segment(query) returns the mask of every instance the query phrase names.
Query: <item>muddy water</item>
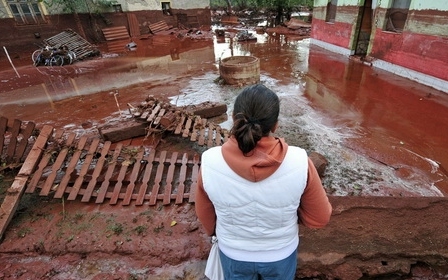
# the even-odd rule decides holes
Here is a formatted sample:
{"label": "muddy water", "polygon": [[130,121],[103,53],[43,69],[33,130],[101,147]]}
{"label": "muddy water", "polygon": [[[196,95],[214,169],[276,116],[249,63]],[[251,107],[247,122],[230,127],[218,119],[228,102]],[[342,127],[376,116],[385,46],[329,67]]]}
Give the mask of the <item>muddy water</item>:
{"label": "muddy water", "polygon": [[[179,105],[195,104],[209,100],[228,103],[231,114],[231,105],[239,88],[217,84],[219,60],[232,55],[252,55],[260,58],[261,82],[279,93],[282,103],[279,136],[284,137],[290,144],[302,146],[309,151],[318,151],[330,161],[323,184],[335,195],[441,196],[448,193],[447,167],[448,163],[448,150],[445,143],[448,136],[448,95],[399,77],[350,61],[346,58],[310,45],[309,40],[302,40],[275,34],[258,34],[257,42],[239,43],[230,38],[193,40],[159,37],[137,42],[137,50],[111,53],[102,45],[102,56],[62,67],[31,67],[28,59],[14,60],[20,78],[6,60],[0,60],[0,114],[9,118],[33,121],[39,125],[48,124],[81,134],[96,134],[99,126],[131,118],[126,104],[138,104],[149,95],[159,96]],[[230,129],[231,121],[222,117],[215,120],[224,127]]]}

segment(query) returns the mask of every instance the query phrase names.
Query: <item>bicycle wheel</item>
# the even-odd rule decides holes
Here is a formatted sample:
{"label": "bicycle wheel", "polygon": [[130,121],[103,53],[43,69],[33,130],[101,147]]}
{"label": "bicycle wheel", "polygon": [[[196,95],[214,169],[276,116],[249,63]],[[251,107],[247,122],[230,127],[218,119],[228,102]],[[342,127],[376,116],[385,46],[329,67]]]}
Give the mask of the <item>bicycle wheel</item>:
{"label": "bicycle wheel", "polygon": [[40,65],[45,63],[43,58],[42,55],[43,54],[40,54],[34,59],[33,63],[35,67],[36,65],[36,67]]}
{"label": "bicycle wheel", "polygon": [[36,63],[36,59],[41,55],[42,51],[43,50],[40,49],[36,50],[33,52],[31,57],[34,64]]}
{"label": "bicycle wheel", "polygon": [[74,61],[75,63],[76,57],[76,53],[72,51],[68,51],[68,55],[70,58],[70,63],[71,65]]}
{"label": "bicycle wheel", "polygon": [[64,60],[64,58],[63,57],[59,55],[57,55],[53,56],[50,60],[50,66],[63,66]]}

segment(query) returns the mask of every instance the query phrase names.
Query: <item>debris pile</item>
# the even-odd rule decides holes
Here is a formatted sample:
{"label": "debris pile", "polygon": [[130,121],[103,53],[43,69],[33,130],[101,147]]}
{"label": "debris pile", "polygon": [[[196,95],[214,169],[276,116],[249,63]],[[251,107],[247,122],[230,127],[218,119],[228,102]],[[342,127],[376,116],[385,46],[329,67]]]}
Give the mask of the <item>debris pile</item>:
{"label": "debris pile", "polygon": [[185,138],[190,138],[191,141],[197,141],[199,145],[206,145],[211,146],[220,145],[226,141],[228,132],[207,119],[227,113],[227,105],[210,102],[205,102],[200,104],[178,107],[166,102],[161,101],[150,95],[140,104],[135,106],[128,104],[129,110],[134,119],[122,123],[109,126],[99,127],[100,134],[104,139],[112,142],[116,142],[136,137],[149,137],[160,140],[166,133],[180,135]]}

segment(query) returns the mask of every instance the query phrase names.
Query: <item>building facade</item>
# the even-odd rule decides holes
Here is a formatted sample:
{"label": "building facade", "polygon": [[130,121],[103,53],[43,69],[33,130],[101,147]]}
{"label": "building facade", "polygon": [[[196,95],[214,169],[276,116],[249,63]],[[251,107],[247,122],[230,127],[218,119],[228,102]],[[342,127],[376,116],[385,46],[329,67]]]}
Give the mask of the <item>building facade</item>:
{"label": "building facade", "polygon": [[448,2],[444,0],[435,0],[431,1],[421,0],[314,0],[314,6],[311,39],[312,44],[349,56],[358,56],[374,66],[416,81],[448,93]]}
{"label": "building facade", "polygon": [[[100,29],[108,27],[125,26],[129,29],[128,14],[132,13],[136,17],[142,31],[147,28],[149,24],[164,21],[170,26],[177,27],[181,25],[188,28],[193,27],[209,26],[211,21],[209,0],[166,0],[162,1],[156,0],[76,0],[72,1],[54,0],[50,1],[32,0],[0,0],[0,41],[13,51],[30,47],[34,49],[41,40],[52,36],[67,29],[71,29],[79,33],[92,43],[96,43],[105,40]],[[73,3],[74,7],[68,7],[66,3]]]}

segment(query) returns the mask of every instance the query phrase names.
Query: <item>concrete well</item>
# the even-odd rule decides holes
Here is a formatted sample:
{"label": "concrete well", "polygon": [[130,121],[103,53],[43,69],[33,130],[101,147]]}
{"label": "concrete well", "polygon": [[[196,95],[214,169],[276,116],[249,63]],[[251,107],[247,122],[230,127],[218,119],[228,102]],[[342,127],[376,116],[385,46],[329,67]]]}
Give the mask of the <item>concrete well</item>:
{"label": "concrete well", "polygon": [[248,56],[234,56],[222,59],[219,66],[221,78],[228,84],[233,85],[248,85],[257,83],[260,79],[260,63],[258,57]]}

